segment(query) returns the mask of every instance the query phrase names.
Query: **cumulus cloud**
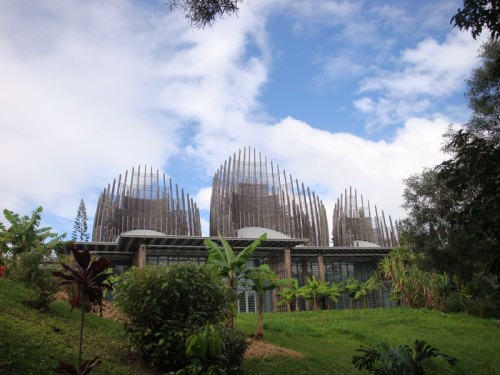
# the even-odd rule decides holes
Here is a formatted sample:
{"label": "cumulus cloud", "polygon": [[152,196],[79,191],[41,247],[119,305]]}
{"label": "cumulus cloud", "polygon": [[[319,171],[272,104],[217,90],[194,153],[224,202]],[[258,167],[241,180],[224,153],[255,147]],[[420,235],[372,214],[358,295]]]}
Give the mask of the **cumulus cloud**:
{"label": "cumulus cloud", "polygon": [[477,62],[477,52],[482,40],[474,40],[467,33],[453,32],[446,37],[444,42],[440,43],[433,38],[429,38],[419,43],[415,48],[404,49],[395,61],[395,69],[376,69],[373,75],[363,79],[360,84],[359,92],[362,97],[354,101],[354,105],[366,118],[368,128],[397,124],[412,116],[421,115],[429,111],[437,111],[436,107],[430,105],[437,101],[450,97],[463,90],[465,80]]}
{"label": "cumulus cloud", "polygon": [[[0,2],[0,125],[2,141],[0,194],[3,206],[25,214],[41,204],[57,228],[70,231],[80,198],[85,197],[88,214],[92,218],[99,192],[121,172],[139,164],[166,170],[182,188],[187,179],[202,214],[203,234],[208,235],[208,214],[212,176],[223,161],[239,149],[249,145],[258,149],[317,192],[326,203],[330,218],[336,198],[344,188],[352,185],[373,202],[397,217],[401,216],[402,178],[443,160],[439,148],[442,133],[449,122],[443,114],[427,119],[411,115],[428,109],[433,82],[425,76],[436,77],[451,89],[456,73],[447,72],[444,47],[454,60],[461,58],[461,48],[473,48],[455,35],[440,44],[430,39],[399,54],[397,73],[378,69],[362,83],[358,107],[365,114],[386,122],[400,121],[401,128],[391,140],[370,141],[360,136],[337,132],[333,122],[330,130],[321,130],[303,121],[290,117],[275,121],[270,120],[261,106],[260,96],[264,86],[270,83],[270,69],[275,55],[269,41],[268,16],[274,12],[295,12],[295,25],[338,23],[342,28],[336,40],[346,35],[364,45],[372,41],[376,26],[366,21],[364,29],[356,28],[356,13],[362,9],[362,2],[257,0],[244,3],[238,16],[220,20],[215,27],[199,30],[190,28],[180,13],[168,13],[161,0],[146,8],[141,2],[123,0],[74,2],[70,0],[42,0],[35,4],[26,0]],[[347,53],[322,60],[323,72],[328,79],[338,79],[338,71],[355,78],[362,74],[364,65],[357,55]],[[406,79],[419,94],[418,103],[397,81]],[[452,62],[451,71],[462,71],[467,63]],[[410,80],[411,74],[420,77],[418,83]],[[442,56],[432,64],[432,57]]]}

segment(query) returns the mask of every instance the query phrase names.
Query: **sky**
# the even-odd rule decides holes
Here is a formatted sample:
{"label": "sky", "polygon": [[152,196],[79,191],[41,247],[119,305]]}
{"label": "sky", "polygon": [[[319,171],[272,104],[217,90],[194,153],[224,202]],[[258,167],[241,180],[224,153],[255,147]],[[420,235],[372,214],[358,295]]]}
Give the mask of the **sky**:
{"label": "sky", "polygon": [[441,152],[442,136],[450,124],[461,126],[470,116],[464,92],[472,69],[478,65],[477,52],[485,38],[474,38],[450,26],[450,19],[463,2],[459,0],[344,0],[244,0],[237,16],[225,17],[206,29],[194,29],[181,11],[170,12],[164,0],[37,0],[0,1],[0,207],[28,216],[39,206],[43,206],[42,226],[51,226],[55,232],[71,234],[80,200],[84,199],[91,229],[98,198],[105,186],[127,170],[140,165],[164,172],[195,199],[201,214],[203,235],[208,235],[209,209],[212,178],[222,163],[240,149],[250,145],[317,193],[324,203],[331,222],[335,200],[350,186],[393,219],[404,219],[403,201],[404,179],[442,162],[447,156]]}

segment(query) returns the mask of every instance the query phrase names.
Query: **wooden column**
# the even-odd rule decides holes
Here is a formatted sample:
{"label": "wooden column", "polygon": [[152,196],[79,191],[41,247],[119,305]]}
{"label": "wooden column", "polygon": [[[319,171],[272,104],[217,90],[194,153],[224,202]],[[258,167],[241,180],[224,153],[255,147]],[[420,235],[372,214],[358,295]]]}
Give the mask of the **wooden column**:
{"label": "wooden column", "polygon": [[291,256],[291,254],[290,249],[285,248],[283,251],[284,259],[285,278],[291,278],[292,276]]}
{"label": "wooden column", "polygon": [[135,254],[134,259],[134,266],[139,267],[137,268],[142,268],[146,266],[146,244],[141,244],[139,248]]}
{"label": "wooden column", "polygon": [[321,282],[325,282],[325,269],[323,255],[318,255],[317,258],[319,274],[319,281]]}

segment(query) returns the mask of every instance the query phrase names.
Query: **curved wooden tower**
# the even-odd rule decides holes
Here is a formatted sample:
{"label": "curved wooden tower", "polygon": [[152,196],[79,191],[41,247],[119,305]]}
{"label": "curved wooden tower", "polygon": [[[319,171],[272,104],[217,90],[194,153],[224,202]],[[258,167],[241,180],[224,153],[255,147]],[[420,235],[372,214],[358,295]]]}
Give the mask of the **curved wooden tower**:
{"label": "curved wooden tower", "polygon": [[152,167],[148,173],[146,166],[142,171],[140,165],[136,170],[132,169],[130,175],[127,169],[123,178],[121,174],[102,192],[98,201],[94,223],[92,240],[106,242],[115,240],[121,233],[138,229],[152,230],[169,235],[201,236],[201,230],[199,210],[191,197],[165,176],[157,171],[153,172]]}
{"label": "curved wooden tower", "polygon": [[399,238],[398,225],[397,221],[393,224],[390,215],[387,222],[384,211],[379,212],[376,205],[372,211],[369,200],[365,204],[362,194],[358,196],[357,191],[350,188],[348,192],[345,188],[345,193],[340,196],[336,203],[334,208],[332,237],[334,246],[363,246],[363,242],[373,244],[384,247],[395,247],[399,245]]}
{"label": "curved wooden tower", "polygon": [[249,147],[240,150],[222,164],[214,176],[210,212],[210,235],[214,236],[220,234],[229,237],[236,237],[239,229],[251,227],[259,227],[271,229],[284,234],[292,238],[305,238],[310,239],[309,245],[328,246],[328,226],[325,207],[317,195],[302,183],[288,175],[272,162],[268,163],[267,159],[254,149]]}

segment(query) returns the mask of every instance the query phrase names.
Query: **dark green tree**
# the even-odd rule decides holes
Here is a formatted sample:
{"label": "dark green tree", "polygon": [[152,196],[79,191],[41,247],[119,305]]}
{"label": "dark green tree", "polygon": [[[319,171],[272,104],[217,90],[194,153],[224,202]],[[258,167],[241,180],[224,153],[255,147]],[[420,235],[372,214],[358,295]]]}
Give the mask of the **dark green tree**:
{"label": "dark green tree", "polygon": [[474,40],[485,29],[489,30],[491,34],[491,38],[495,40],[500,36],[500,2],[497,0],[463,0],[463,8],[458,9],[456,14],[452,17],[450,22],[453,26],[457,26],[461,29],[470,30]]}
{"label": "dark green tree", "polygon": [[185,18],[189,20],[194,27],[203,28],[206,26],[212,26],[217,16],[222,17],[225,15],[230,15],[237,14],[239,9],[237,5],[244,0],[169,0],[169,6],[170,10],[174,10],[177,8],[181,8],[184,12]]}
{"label": "dark green tree", "polygon": [[81,199],[77,213],[73,229],[72,238],[73,241],[88,241],[89,237],[88,231],[87,216],[86,208],[85,203],[83,199]]}
{"label": "dark green tree", "polygon": [[474,70],[468,85],[467,95],[472,113],[471,119],[463,128],[456,130],[451,129],[446,133],[444,151],[450,155],[449,159],[432,169],[407,179],[404,196],[405,202],[404,207],[408,210],[409,216],[404,222],[403,239],[413,250],[427,254],[428,267],[457,276],[463,285],[468,285],[473,291],[472,295],[479,300],[499,293],[500,259],[500,86],[500,42],[491,40],[483,45],[480,56],[483,64]]}

